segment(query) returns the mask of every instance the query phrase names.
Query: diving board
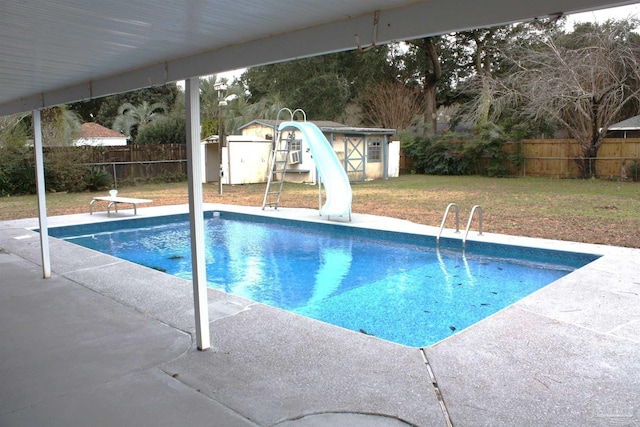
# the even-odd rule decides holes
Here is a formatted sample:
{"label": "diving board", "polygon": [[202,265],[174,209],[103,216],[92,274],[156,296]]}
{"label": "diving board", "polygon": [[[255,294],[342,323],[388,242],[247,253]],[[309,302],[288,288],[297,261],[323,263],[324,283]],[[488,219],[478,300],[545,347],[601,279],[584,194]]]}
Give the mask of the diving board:
{"label": "diving board", "polygon": [[137,215],[137,204],[144,204],[153,202],[153,200],[147,199],[132,198],[122,197],[100,196],[96,196],[89,204],[89,211],[91,215],[93,212],[93,203],[100,201],[104,201],[109,202],[107,206],[107,213],[110,217],[110,210],[113,205],[116,213],[118,212],[118,204],[122,203],[129,204],[133,205],[134,215]]}

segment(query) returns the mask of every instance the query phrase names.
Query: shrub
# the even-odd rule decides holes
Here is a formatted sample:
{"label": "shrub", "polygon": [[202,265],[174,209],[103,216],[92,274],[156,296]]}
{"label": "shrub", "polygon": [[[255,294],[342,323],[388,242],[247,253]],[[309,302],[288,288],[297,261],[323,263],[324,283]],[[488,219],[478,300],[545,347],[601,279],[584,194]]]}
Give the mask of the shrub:
{"label": "shrub", "polygon": [[440,135],[423,138],[416,138],[413,143],[407,149],[407,154],[414,159],[414,165],[416,172],[421,173],[439,175],[465,175],[473,173],[474,169],[473,162],[465,148],[467,136],[460,135],[452,132],[447,132]]}
{"label": "shrub", "polygon": [[[107,188],[112,185],[113,179],[106,168],[98,166],[91,166],[93,162],[106,162],[110,161],[109,155],[92,159],[98,149],[100,153],[109,149],[102,147],[94,147],[90,149],[85,149],[78,147],[45,147],[44,154],[44,165],[46,189],[50,192],[76,192],[88,190],[95,191]],[[23,142],[22,145],[0,147],[0,196],[19,194],[32,194],[36,192],[36,181],[33,148],[25,146]],[[135,176],[128,178],[118,179],[118,184],[122,185],[128,182],[132,185],[143,182],[170,182],[183,181],[187,178],[181,166],[178,171],[168,170],[164,166],[156,168],[154,164],[146,164],[136,169],[142,169],[143,177]],[[150,147],[150,157],[158,156],[162,158],[166,145],[159,145]]]}
{"label": "shrub", "polygon": [[35,192],[35,170],[33,166],[33,150],[25,146],[10,145],[0,148],[0,195],[22,194]]}
{"label": "shrub", "polygon": [[158,119],[141,129],[136,138],[136,144],[156,144],[179,143],[186,143],[186,117],[174,115],[169,115]]}
{"label": "shrub", "polygon": [[106,189],[111,187],[113,180],[110,174],[101,168],[94,167],[89,170],[87,180],[87,188],[92,191],[97,191]]}
{"label": "shrub", "polygon": [[454,132],[448,132],[426,138],[416,138],[412,140],[405,147],[406,153],[413,158],[416,171],[420,173],[439,175],[468,175],[475,174],[495,177],[508,176],[510,166],[519,167],[522,162],[520,153],[511,154],[505,149],[510,137],[496,125],[488,124],[477,128],[470,134],[462,134]]}
{"label": "shrub", "polygon": [[88,180],[90,168],[86,163],[88,163],[87,152],[73,147],[50,147],[45,154],[45,174],[47,190],[53,192],[60,192],[65,191],[76,192],[85,190],[88,186]]}
{"label": "shrub", "polygon": [[36,193],[37,187],[37,182],[34,164],[31,162],[21,162],[19,163],[14,163],[9,170],[9,181],[10,194],[32,194]]}
{"label": "shrub", "polygon": [[629,164],[629,177],[635,182],[640,182],[640,160],[635,160]]}
{"label": "shrub", "polygon": [[10,195],[9,186],[9,176],[8,172],[4,168],[0,167],[0,196]]}
{"label": "shrub", "polygon": [[182,182],[187,180],[187,176],[186,173],[180,172],[165,172],[156,178],[156,181],[161,182]]}

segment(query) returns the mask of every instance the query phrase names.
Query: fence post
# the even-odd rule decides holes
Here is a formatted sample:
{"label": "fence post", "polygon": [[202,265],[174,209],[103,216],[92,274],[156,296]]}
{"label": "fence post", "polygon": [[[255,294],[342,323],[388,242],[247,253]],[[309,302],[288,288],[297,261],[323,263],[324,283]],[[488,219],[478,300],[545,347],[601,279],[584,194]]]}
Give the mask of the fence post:
{"label": "fence post", "polygon": [[128,147],[130,148],[129,152],[130,172],[130,179],[133,180],[133,178],[135,175],[135,170],[133,162],[134,162],[134,152],[135,152],[134,148],[134,144],[132,144]]}
{"label": "fence post", "polygon": [[117,189],[117,179],[116,166],[115,162],[113,163],[112,164],[113,170],[114,188]]}

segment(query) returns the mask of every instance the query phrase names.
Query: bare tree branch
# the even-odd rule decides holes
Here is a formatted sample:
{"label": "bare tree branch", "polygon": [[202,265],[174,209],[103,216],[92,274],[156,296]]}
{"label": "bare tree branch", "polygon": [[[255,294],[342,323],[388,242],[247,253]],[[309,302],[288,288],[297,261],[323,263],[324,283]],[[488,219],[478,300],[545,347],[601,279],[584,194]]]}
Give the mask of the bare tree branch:
{"label": "bare tree branch", "polygon": [[365,115],[370,120],[369,124],[383,127],[396,129],[400,131],[409,127],[414,117],[421,114],[424,110],[423,99],[419,89],[411,89],[400,83],[395,81],[383,81],[374,87],[366,94],[362,104]]}
{"label": "bare tree branch", "polygon": [[610,125],[623,118],[621,114],[631,106],[640,105],[640,46],[637,35],[630,30],[634,27],[627,22],[610,22],[602,25],[594,25],[582,28],[571,34],[557,34],[532,47],[520,51],[513,57],[514,71],[499,82],[500,88],[496,90],[500,97],[499,103],[518,107],[525,118],[534,121],[552,120],[560,124],[580,145],[582,160],[579,164],[585,177],[596,174],[594,159]]}

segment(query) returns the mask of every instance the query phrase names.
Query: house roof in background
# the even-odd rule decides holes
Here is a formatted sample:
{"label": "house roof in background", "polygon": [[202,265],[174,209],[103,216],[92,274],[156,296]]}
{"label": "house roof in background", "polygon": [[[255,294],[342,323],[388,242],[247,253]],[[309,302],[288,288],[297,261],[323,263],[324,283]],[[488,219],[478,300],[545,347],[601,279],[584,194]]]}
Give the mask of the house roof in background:
{"label": "house roof in background", "polygon": [[81,125],[81,138],[126,138],[126,136],[116,131],[112,130],[93,122],[88,122]]}
{"label": "house roof in background", "polygon": [[609,126],[608,130],[612,131],[615,130],[640,130],[640,115],[638,115],[622,121],[610,126]]}
{"label": "house roof in background", "polygon": [[304,57],[371,46],[396,41],[515,22],[567,13],[584,11],[635,3],[637,0],[482,0],[257,0],[253,1],[223,0],[184,0],[176,3],[166,0],[113,0],[91,1],[63,0],[30,0],[0,2],[0,39],[3,45],[0,60],[0,116],[159,85],[183,79]]}

